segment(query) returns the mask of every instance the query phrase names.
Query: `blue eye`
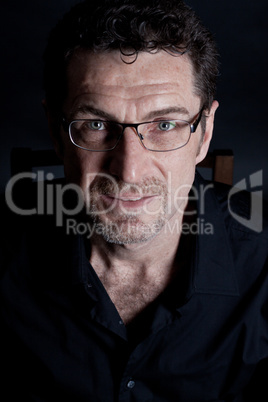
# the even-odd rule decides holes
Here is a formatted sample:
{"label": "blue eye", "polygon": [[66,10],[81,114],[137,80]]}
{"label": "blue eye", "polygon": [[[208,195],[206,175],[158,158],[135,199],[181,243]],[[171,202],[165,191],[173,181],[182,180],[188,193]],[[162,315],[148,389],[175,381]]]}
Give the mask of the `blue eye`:
{"label": "blue eye", "polygon": [[176,127],[176,124],[174,122],[170,121],[164,121],[159,123],[159,129],[162,131],[167,131],[171,130]]}
{"label": "blue eye", "polygon": [[87,123],[87,127],[90,129],[95,130],[104,130],[105,128],[105,124],[101,121],[91,121]]}

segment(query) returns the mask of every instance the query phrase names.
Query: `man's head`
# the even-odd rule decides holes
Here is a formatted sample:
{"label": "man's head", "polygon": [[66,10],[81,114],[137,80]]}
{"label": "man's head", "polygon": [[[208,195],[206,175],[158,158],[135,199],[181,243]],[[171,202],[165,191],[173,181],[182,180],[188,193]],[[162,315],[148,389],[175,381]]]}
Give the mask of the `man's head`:
{"label": "man's head", "polygon": [[[206,154],[212,134],[214,117],[218,102],[213,102],[216,71],[216,51],[210,36],[189,8],[181,2],[161,0],[151,1],[107,1],[94,9],[89,1],[75,7],[56,28],[51,37],[46,54],[45,82],[46,86],[46,101],[51,131],[57,151],[63,159],[67,180],[80,186],[90,218],[95,223],[95,227],[107,242],[125,244],[146,242],[168,227],[174,233],[172,226],[182,219],[189,191],[194,180],[195,166]],[[199,124],[202,114],[206,124]]]}
{"label": "man's head", "polygon": [[44,57],[45,65],[44,81],[47,103],[54,117],[61,117],[61,109],[63,100],[66,95],[67,88],[65,75],[67,66],[75,53],[80,49],[86,49],[95,52],[105,52],[113,50],[120,50],[123,62],[132,63],[138,56],[139,52],[156,52],[160,50],[164,50],[175,57],[186,52],[192,63],[194,70],[194,88],[205,109],[210,109],[215,93],[217,73],[217,53],[213,39],[210,33],[201,23],[197,16],[182,0],[89,0],[76,5],[58,24],[52,32],[49,41]]}

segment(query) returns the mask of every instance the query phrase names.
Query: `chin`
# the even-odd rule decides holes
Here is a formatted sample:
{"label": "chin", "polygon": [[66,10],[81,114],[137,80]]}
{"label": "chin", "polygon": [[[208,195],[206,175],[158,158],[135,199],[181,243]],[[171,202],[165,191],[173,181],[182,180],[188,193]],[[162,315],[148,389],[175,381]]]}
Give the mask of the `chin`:
{"label": "chin", "polygon": [[102,237],[107,243],[122,245],[141,244],[146,242],[152,239],[159,234],[165,224],[165,219],[161,218],[151,223],[144,223],[140,221],[137,217],[134,216],[126,218],[113,222],[103,222],[99,220],[93,218],[93,223],[94,233],[98,236]]}

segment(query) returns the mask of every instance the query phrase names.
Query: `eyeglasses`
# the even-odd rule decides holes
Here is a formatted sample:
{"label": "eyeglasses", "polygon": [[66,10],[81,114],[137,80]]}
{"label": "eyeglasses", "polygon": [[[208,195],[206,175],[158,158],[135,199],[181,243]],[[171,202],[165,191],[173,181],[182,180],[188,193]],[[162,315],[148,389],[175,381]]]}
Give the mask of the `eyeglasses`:
{"label": "eyeglasses", "polygon": [[145,148],[150,151],[159,152],[166,152],[178,149],[184,147],[190,140],[191,134],[195,132],[200,122],[204,108],[202,108],[196,117],[193,123],[182,120],[163,120],[147,122],[136,124],[126,124],[100,120],[96,119],[78,119],[68,123],[63,117],[62,126],[65,132],[69,133],[70,140],[76,146],[85,150],[99,152],[113,150],[119,142],[126,128],[134,128],[141,144]]}

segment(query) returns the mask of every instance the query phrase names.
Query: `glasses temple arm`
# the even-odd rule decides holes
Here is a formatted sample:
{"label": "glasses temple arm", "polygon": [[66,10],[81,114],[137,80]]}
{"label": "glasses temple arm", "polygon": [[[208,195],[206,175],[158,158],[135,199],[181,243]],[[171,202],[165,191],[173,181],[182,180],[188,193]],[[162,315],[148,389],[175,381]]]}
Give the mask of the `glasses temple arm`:
{"label": "glasses temple arm", "polygon": [[204,109],[204,106],[200,111],[198,117],[194,123],[190,125],[192,126],[190,126],[191,128],[191,133],[194,133],[196,130],[201,120]]}

